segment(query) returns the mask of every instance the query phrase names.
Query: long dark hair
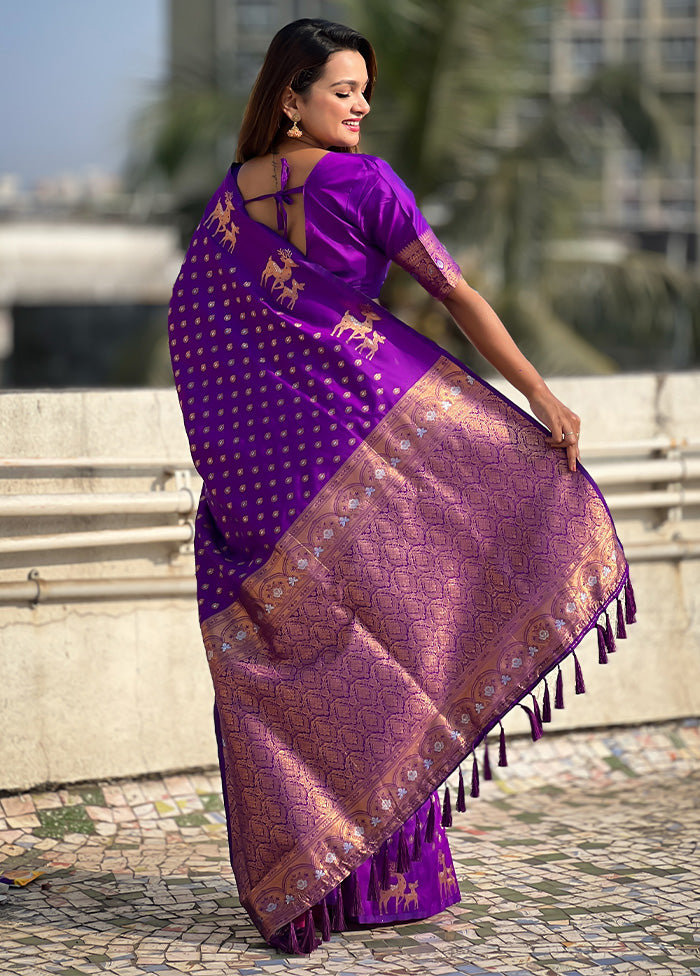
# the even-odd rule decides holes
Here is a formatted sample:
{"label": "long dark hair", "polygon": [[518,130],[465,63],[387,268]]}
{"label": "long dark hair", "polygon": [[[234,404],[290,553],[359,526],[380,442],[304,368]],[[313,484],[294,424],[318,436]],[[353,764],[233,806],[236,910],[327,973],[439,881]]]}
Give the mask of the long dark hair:
{"label": "long dark hair", "polygon": [[288,120],[282,109],[282,98],[287,86],[303,95],[320,76],[329,57],[335,52],[354,49],[364,57],[368,76],[365,98],[370,101],[377,70],[374,50],[366,38],[351,28],[321,19],[304,18],[295,21],[282,28],[273,38],[253,88],[242,120],[235,160],[241,162],[269,152],[283,131],[283,126]]}

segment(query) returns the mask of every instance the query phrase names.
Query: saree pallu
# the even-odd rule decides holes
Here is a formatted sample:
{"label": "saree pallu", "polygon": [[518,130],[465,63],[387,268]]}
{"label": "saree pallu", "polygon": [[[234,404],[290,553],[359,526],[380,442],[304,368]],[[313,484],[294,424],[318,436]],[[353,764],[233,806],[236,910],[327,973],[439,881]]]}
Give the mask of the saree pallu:
{"label": "saree pallu", "polygon": [[[625,557],[605,503],[585,469],[569,473],[564,452],[549,449],[544,428],[444,351],[245,214],[231,173],[205,211],[174,288],[169,321],[174,376],[194,460],[204,485],[196,522],[196,566],[201,627],[213,681],[232,864],[242,902],[264,937],[280,945],[300,915],[322,904],[364,865],[376,890],[373,859],[422,806],[436,816],[431,794],[464,759],[473,755],[472,796],[479,792],[475,750],[511,708],[522,703],[537,739],[552,708],[546,677],[597,626],[601,661],[614,649],[615,634],[607,609],[617,599],[616,635],[623,636],[635,610]],[[560,670],[553,704],[563,706]],[[446,795],[443,823],[451,822],[450,799]],[[577,692],[584,688],[576,660]],[[506,763],[501,726],[500,761]],[[534,690],[542,681],[542,707]]]}

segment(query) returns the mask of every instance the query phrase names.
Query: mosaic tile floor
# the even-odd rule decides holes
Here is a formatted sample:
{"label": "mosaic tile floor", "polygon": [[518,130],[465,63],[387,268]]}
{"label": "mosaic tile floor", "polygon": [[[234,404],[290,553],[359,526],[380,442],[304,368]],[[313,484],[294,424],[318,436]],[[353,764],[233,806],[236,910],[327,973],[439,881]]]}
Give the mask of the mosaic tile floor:
{"label": "mosaic tile floor", "polygon": [[588,976],[593,973],[700,975],[700,724],[689,722],[624,731],[550,735],[538,744],[513,739],[508,750],[510,763],[457,820],[450,834],[463,902],[430,921],[337,934],[311,957],[284,957],[267,948],[239,904],[228,866],[221,798],[216,773],[71,787],[59,791],[0,797],[0,874],[44,872],[21,888],[0,885],[0,974],[83,976],[99,973],[269,976],[273,973],[400,976],[404,974],[534,976]]}

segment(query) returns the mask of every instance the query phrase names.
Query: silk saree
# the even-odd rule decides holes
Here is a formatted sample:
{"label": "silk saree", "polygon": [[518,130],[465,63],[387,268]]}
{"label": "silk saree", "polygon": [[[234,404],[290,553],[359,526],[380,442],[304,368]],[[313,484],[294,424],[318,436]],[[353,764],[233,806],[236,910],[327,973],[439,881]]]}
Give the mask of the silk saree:
{"label": "silk saree", "polygon": [[[447,296],[459,279],[459,268],[431,231],[406,187],[386,164],[371,156],[327,153],[311,173],[300,193],[307,225],[306,254],[248,215],[233,166],[206,208],[175,285],[168,319],[173,371],[194,462],[203,480],[195,542],[200,623],[215,692],[215,717],[232,863],[241,901],[265,939],[289,951],[307,951],[349,920],[357,923],[427,916],[460,898],[443,829],[453,818],[449,789],[440,802],[434,792],[469,756],[471,796],[479,794],[479,774],[491,776],[488,750],[479,762],[475,750],[492,734],[501,766],[507,763],[501,718],[517,704],[526,709],[534,740],[551,717],[550,677],[555,707],[563,707],[562,661],[594,627],[602,662],[636,614],[627,564],[604,500],[584,468],[569,473],[564,452],[549,449],[544,428],[463,365],[376,302],[390,260],[401,264],[438,300]],[[278,213],[293,200],[284,166]],[[461,771],[455,807],[464,811],[466,791]],[[576,659],[576,692],[585,688]]]}

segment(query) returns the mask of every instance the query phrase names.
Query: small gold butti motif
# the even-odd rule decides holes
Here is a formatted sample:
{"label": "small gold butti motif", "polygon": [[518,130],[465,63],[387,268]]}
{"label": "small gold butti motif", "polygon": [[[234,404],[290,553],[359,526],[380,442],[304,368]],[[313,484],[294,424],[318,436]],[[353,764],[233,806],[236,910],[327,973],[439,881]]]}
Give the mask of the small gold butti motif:
{"label": "small gold butti motif", "polygon": [[381,320],[381,315],[370,305],[363,305],[360,310],[364,317],[363,321],[352,315],[350,310],[346,310],[341,320],[336,324],[331,333],[335,337],[342,337],[348,330],[350,334],[346,341],[350,342],[360,339],[359,345],[355,346],[355,351],[359,354],[365,354],[366,359],[371,360],[374,356],[381,343],[385,342],[385,336],[374,330],[372,322]]}
{"label": "small gold butti motif", "polygon": [[260,285],[266,286],[270,278],[274,279],[270,288],[272,293],[279,291],[278,298],[280,302],[286,302],[288,309],[293,309],[298,297],[298,293],[304,289],[305,284],[292,278],[292,269],[299,266],[293,259],[291,249],[280,249],[277,253],[282,262],[281,266],[270,256],[261,277]]}
{"label": "small gold butti motif", "polygon": [[222,204],[221,199],[218,200],[212,212],[205,222],[205,227],[210,227],[215,223],[219,224],[213,232],[214,237],[218,234],[223,234],[223,243],[229,244],[229,250],[233,252],[235,245],[239,228],[233,221],[231,217],[234,207],[232,200],[232,195],[230,191],[226,191],[224,197],[224,204]]}

